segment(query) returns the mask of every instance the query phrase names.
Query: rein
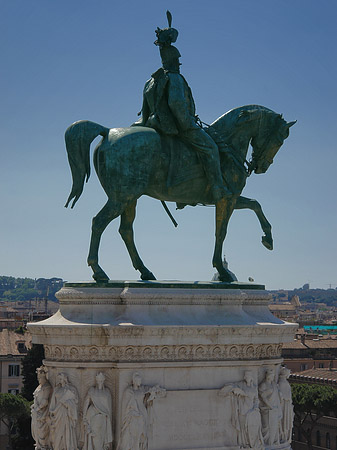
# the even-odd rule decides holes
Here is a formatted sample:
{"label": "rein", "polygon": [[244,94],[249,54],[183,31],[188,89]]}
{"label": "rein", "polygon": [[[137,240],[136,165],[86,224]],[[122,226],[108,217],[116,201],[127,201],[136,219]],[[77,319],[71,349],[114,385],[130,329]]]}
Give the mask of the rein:
{"label": "rein", "polygon": [[200,120],[200,119],[197,115],[197,123],[203,128],[202,124],[206,126],[210,132],[209,134],[217,145],[218,147],[219,153],[226,153],[233,161],[241,172],[244,172],[247,177],[249,177],[253,170],[253,160],[249,161],[245,158],[244,160],[240,160],[236,154],[230,150],[229,145],[225,144],[222,135],[214,131],[212,126]]}

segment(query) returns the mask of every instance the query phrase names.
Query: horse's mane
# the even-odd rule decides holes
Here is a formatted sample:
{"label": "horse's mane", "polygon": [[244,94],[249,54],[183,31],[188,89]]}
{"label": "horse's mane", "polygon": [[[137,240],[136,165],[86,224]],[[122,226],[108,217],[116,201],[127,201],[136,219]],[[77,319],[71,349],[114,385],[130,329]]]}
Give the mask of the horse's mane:
{"label": "horse's mane", "polygon": [[251,120],[252,116],[251,112],[260,112],[261,114],[266,113],[271,113],[277,115],[275,112],[263,106],[259,105],[246,105],[232,109],[225,113],[213,122],[210,126],[217,132],[221,132],[222,134],[226,134],[226,131],[232,131],[233,127],[239,123],[241,124]]}
{"label": "horse's mane", "polygon": [[[211,136],[218,145],[225,143],[230,143],[233,136],[236,135],[242,126],[254,120],[259,120],[261,126],[263,123],[264,125],[274,123],[280,115],[269,109],[263,106],[257,105],[245,105],[231,110],[227,112],[214,121],[205,131]],[[264,126],[260,128],[260,134],[264,135],[268,135],[270,131],[269,127]]]}

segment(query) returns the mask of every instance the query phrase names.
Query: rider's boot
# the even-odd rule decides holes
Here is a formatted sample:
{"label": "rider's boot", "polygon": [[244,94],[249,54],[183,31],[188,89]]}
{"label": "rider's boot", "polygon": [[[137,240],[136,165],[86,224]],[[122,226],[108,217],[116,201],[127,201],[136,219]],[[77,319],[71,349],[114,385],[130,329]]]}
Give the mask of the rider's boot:
{"label": "rider's boot", "polygon": [[231,192],[224,186],[214,185],[211,187],[212,197],[214,202],[216,203],[221,200],[221,199],[232,195]]}
{"label": "rider's boot", "polygon": [[184,132],[180,135],[181,139],[196,150],[201,161],[209,184],[211,188],[211,196],[212,202],[216,203],[224,197],[228,197],[234,194],[224,185],[220,165],[220,160],[218,147],[211,137],[202,129],[198,127],[195,128],[191,129]]}
{"label": "rider's boot", "polygon": [[220,162],[215,159],[211,158],[204,158],[204,165],[206,176],[211,187],[212,200],[216,203],[223,198],[232,196],[234,194],[224,185],[220,167]]}

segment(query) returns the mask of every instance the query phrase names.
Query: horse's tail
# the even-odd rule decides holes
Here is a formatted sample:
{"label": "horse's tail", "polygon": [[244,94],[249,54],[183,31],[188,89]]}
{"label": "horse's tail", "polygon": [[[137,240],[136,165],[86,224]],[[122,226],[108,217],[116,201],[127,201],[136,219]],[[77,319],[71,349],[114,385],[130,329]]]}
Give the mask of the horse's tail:
{"label": "horse's tail", "polygon": [[90,145],[95,138],[100,135],[104,137],[108,134],[109,129],[93,122],[83,120],[74,123],[65,131],[65,139],[68,158],[73,180],[72,189],[65,205],[66,208],[72,199],[74,199],[71,208],[73,208],[82,193],[84,185],[85,177],[87,182],[90,176]]}

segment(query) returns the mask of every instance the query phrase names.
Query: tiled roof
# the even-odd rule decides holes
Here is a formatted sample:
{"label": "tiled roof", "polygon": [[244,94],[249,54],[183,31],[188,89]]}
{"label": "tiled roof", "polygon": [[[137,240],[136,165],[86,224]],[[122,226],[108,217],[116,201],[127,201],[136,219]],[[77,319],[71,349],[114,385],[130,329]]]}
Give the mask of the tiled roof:
{"label": "tiled roof", "polygon": [[25,332],[24,334],[17,333],[14,331],[6,329],[0,331],[0,357],[10,355],[16,356],[24,354],[24,352],[18,350],[18,342],[24,343],[27,349],[31,347],[31,336],[29,332]]}
{"label": "tiled roof", "polygon": [[332,370],[321,368],[314,368],[303,371],[294,373],[291,374],[291,379],[294,381],[319,382],[322,383],[337,384],[337,369],[330,369]]}
{"label": "tiled roof", "polygon": [[310,348],[324,349],[331,348],[329,349],[336,348],[337,348],[337,339],[323,339],[315,340],[309,339],[311,340],[306,339],[305,341],[305,345]]}
{"label": "tiled roof", "polygon": [[304,349],[302,350],[309,349],[337,349],[337,339],[333,339],[322,338],[318,339],[305,339],[303,344],[300,339],[295,340],[289,343],[284,343],[283,345],[283,349]]}
{"label": "tiled roof", "polygon": [[294,341],[286,343],[283,344],[283,349],[300,349],[305,350],[308,348],[299,340],[294,340]]}
{"label": "tiled roof", "polygon": [[270,310],[275,311],[295,311],[296,307],[291,304],[270,304],[269,307]]}

